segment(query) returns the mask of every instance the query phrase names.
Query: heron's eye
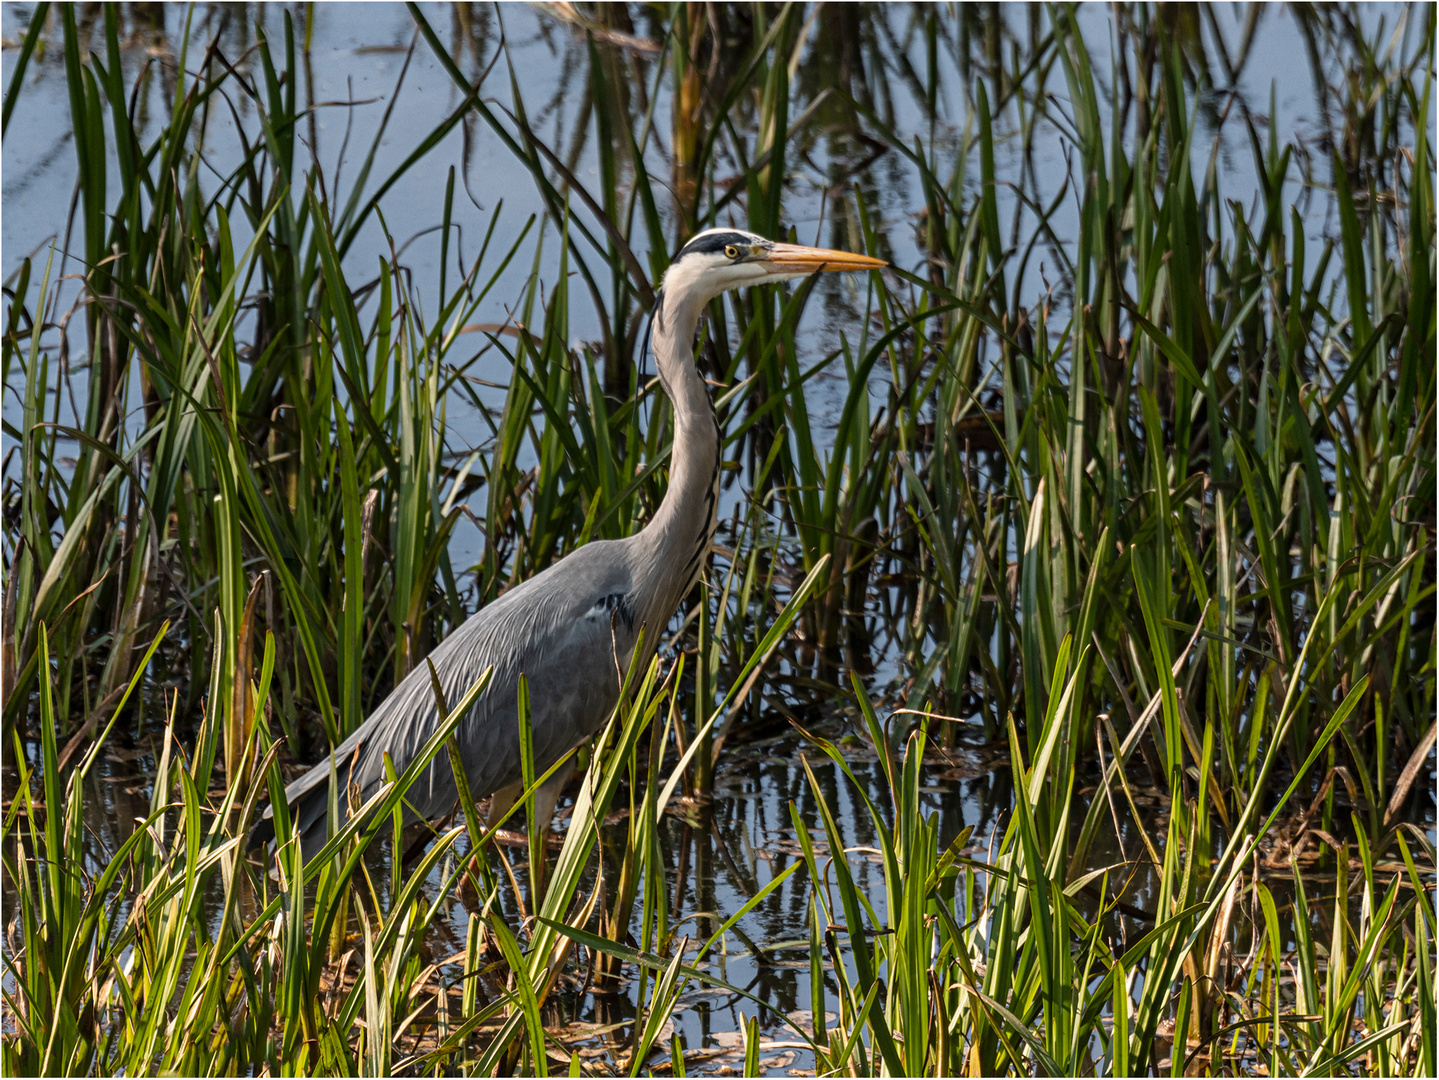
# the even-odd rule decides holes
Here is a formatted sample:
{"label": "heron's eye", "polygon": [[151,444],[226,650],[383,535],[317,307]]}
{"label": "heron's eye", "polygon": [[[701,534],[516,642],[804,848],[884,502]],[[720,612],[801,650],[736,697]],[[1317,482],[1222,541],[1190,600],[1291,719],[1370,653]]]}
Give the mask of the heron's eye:
{"label": "heron's eye", "polygon": [[724,250],[724,254],[731,259],[737,259],[739,256],[739,249],[733,245],[727,245]]}

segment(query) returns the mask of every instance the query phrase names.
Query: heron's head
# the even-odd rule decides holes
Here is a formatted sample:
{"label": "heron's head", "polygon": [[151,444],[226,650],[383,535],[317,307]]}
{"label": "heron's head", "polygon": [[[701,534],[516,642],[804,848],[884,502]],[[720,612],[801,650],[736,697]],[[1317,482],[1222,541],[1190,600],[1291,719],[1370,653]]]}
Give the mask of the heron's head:
{"label": "heron's head", "polygon": [[663,286],[667,296],[692,296],[704,303],[728,289],[800,278],[821,271],[851,271],[881,268],[887,265],[884,260],[845,252],[774,242],[755,234],[734,229],[714,228],[697,234],[679,252],[665,274]]}

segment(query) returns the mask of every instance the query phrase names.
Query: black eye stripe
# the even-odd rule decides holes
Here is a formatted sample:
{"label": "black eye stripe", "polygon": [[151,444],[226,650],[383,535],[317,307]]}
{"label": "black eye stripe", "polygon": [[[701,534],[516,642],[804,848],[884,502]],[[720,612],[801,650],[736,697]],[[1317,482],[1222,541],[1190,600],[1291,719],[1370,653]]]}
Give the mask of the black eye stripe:
{"label": "black eye stripe", "polygon": [[726,231],[706,234],[692,240],[682,248],[674,260],[678,261],[688,255],[698,253],[724,253],[726,247],[732,246],[744,250],[756,239],[751,235],[735,231]]}

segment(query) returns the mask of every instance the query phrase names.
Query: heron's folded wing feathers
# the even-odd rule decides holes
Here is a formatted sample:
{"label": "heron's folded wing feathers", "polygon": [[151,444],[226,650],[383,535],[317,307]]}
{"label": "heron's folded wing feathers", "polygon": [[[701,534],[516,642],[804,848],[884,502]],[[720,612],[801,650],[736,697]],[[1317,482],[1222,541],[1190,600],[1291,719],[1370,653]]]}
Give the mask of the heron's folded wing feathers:
{"label": "heron's folded wing feathers", "polygon": [[[472,795],[479,798],[520,777],[517,689],[521,673],[530,685],[532,743],[538,768],[544,769],[604,723],[617,697],[620,678],[634,646],[636,631],[629,575],[620,561],[603,559],[605,544],[591,544],[482,609],[430,653],[447,706],[452,707],[486,669],[494,669],[488,686],[456,732]],[[397,775],[403,772],[442,722],[428,665],[422,661],[334,754],[337,773],[347,788],[357,788],[361,803],[377,791],[384,779],[384,755],[388,751]],[[448,755],[442,751],[406,794],[412,816],[430,818],[447,812],[454,805],[456,790]],[[322,762],[286,790],[291,805],[308,795],[328,792],[329,762]],[[328,805],[309,807],[323,817]]]}

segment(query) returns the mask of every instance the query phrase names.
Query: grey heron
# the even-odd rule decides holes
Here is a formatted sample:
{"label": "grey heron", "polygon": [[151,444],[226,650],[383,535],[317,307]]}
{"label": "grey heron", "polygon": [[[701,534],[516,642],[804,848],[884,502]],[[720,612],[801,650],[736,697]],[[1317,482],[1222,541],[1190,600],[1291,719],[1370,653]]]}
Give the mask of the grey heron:
{"label": "grey heron", "polygon": [[[592,540],[479,610],[428,654],[447,702],[455,702],[492,665],[492,679],[455,732],[471,796],[512,798],[522,774],[517,707],[518,678],[524,673],[530,686],[532,743],[536,768],[541,773],[602,727],[618,702],[621,680],[644,627],[642,665],[650,660],[662,629],[700,574],[716,527],[722,434],[707,387],[694,362],[694,340],[705,305],[725,290],[799,278],[821,271],[859,271],[888,265],[876,257],[775,242],[745,231],[714,227],[686,242],[666,272],[651,313],[651,345],[658,377],[673,407],[674,433],[668,489],[649,523],[625,540]],[[441,721],[428,663],[420,663],[403,679],[358,729],[284,792],[308,861],[330,836],[331,770],[341,786],[336,827],[348,817],[352,791],[363,805],[384,783],[384,754],[402,774]],[[457,804],[457,789],[449,756],[441,752],[407,792],[406,823],[443,816]],[[548,827],[561,784],[552,780],[537,797],[536,824]],[[268,810],[253,839],[273,831]]]}

